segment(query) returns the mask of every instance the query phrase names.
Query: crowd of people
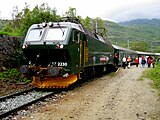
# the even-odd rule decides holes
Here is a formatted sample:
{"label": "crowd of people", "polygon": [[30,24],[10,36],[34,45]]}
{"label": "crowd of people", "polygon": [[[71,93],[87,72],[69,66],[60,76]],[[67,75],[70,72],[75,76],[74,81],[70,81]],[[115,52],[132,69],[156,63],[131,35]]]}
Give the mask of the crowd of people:
{"label": "crowd of people", "polygon": [[[156,59],[155,57],[150,56],[146,57],[142,56],[143,57],[139,57],[139,62],[136,64],[140,64],[138,63],[142,64],[142,67],[146,67],[144,66],[147,65],[149,69],[150,68],[152,64],[153,68],[155,67]],[[138,66],[137,65],[137,67],[138,67]]]}
{"label": "crowd of people", "polygon": [[[140,63],[141,64],[143,68],[144,67],[147,65],[149,69],[150,68],[152,64],[153,69],[155,67],[156,59],[155,57],[149,56],[145,56],[147,57],[143,56],[141,57],[136,57],[135,60],[136,67],[138,67]],[[129,70],[130,69],[130,65],[131,59],[129,55],[126,59],[125,55],[122,59],[122,66],[125,70],[126,66]]]}

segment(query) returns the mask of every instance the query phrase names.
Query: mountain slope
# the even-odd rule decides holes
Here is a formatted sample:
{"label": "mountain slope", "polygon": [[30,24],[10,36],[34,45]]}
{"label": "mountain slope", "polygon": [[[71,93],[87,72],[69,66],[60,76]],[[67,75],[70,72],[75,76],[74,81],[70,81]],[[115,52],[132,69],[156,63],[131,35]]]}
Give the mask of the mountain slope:
{"label": "mountain slope", "polygon": [[150,20],[146,19],[138,19],[134,20],[128,21],[121,23],[116,23],[109,21],[104,21],[106,28],[107,26],[108,32],[108,40],[112,42],[114,44],[121,45],[119,46],[127,47],[128,41],[132,42],[130,43],[137,42],[146,42],[150,48],[154,48],[158,46],[160,46],[160,19],[152,19]]}
{"label": "mountain slope", "polygon": [[124,25],[132,25],[130,26],[137,25],[135,26],[139,25],[143,25],[148,26],[146,25],[151,26],[160,27],[160,20],[158,19],[150,19],[152,20],[146,19],[137,19],[133,20],[124,22],[120,22],[119,24]]}

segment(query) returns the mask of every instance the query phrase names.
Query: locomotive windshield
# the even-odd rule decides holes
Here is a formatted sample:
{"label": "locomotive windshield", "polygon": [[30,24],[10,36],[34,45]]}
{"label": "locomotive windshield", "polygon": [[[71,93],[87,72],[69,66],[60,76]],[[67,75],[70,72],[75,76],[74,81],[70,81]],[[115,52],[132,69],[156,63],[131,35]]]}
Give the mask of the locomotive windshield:
{"label": "locomotive windshield", "polygon": [[51,40],[56,41],[64,41],[65,39],[67,34],[68,28],[63,28],[65,27],[61,28],[55,27],[57,28],[49,28],[49,29],[45,38],[46,41],[53,41]]}
{"label": "locomotive windshield", "polygon": [[28,34],[26,41],[39,41],[40,40],[42,36],[43,30],[42,28],[37,28],[39,29],[31,29]]}

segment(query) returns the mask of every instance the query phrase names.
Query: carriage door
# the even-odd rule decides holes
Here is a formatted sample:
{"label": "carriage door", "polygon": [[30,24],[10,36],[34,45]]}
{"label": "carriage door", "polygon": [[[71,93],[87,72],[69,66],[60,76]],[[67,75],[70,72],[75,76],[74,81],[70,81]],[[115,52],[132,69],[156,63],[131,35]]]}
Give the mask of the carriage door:
{"label": "carriage door", "polygon": [[80,40],[80,67],[84,67],[88,62],[88,54],[87,41],[86,35],[84,33],[80,33],[80,38],[79,36]]}

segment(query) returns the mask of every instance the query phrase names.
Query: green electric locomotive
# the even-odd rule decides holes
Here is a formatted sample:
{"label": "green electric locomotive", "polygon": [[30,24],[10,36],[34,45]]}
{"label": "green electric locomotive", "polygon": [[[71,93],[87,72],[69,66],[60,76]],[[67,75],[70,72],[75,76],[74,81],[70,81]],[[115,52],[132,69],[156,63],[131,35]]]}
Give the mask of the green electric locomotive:
{"label": "green electric locomotive", "polygon": [[20,69],[21,73],[24,74],[29,73],[33,79],[32,83],[35,87],[42,88],[65,88],[72,84],[78,80],[84,80],[89,77],[93,77],[94,75],[99,74],[105,72],[113,65],[114,49],[110,43],[97,34],[88,30],[81,24],[72,20],[73,21],[52,22],[39,24],[35,24],[30,27],[25,38],[22,48],[25,56],[28,63],[27,65],[23,65]]}

